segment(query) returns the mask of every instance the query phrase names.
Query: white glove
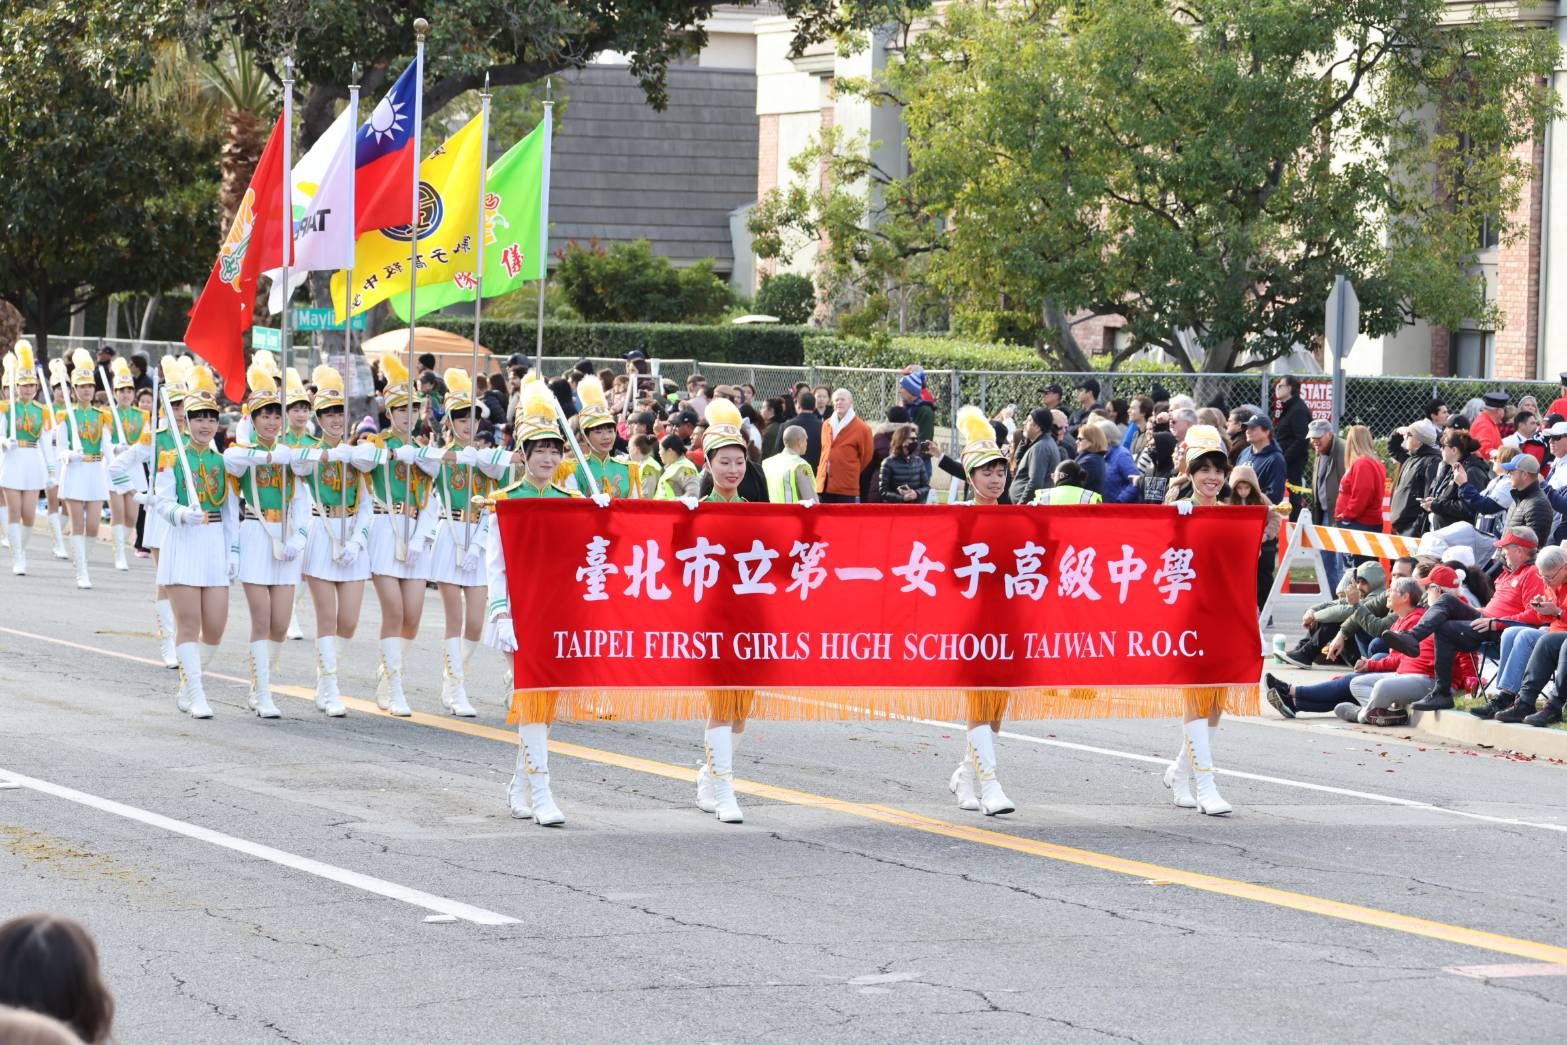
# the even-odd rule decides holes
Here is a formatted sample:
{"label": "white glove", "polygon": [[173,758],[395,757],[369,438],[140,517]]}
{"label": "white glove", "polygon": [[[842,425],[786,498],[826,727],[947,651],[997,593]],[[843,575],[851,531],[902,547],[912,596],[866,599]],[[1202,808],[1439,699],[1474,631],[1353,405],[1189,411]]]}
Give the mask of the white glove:
{"label": "white glove", "polygon": [[479,463],[479,452],[476,447],[470,446],[466,446],[456,451],[455,458],[455,463],[460,466],[477,466]]}
{"label": "white glove", "polygon": [[594,504],[601,508],[609,508],[613,499],[606,493],[600,492],[595,494],[591,498]]}
{"label": "white glove", "polygon": [[291,539],[283,545],[283,561],[291,562],[297,559],[303,550],[302,545],[296,543],[294,539]]}
{"label": "white glove", "polygon": [[231,551],[228,558],[228,580],[232,582],[238,578],[240,565],[239,555],[237,551]]}
{"label": "white glove", "polygon": [[352,542],[348,542],[343,545],[339,551],[334,557],[334,562],[345,567],[352,565],[356,559],[359,551],[358,546]]}
{"label": "white glove", "polygon": [[422,542],[410,544],[407,550],[405,562],[409,565],[415,564],[424,550]]}
{"label": "white glove", "polygon": [[325,450],[325,458],[328,462],[344,464],[349,463],[353,460],[355,448],[347,443],[343,443]]}
{"label": "white glove", "polygon": [[19,446],[18,441],[14,438],[6,438],[0,445],[7,451],[15,449]]}
{"label": "white glove", "polygon": [[470,545],[461,562],[460,569],[462,573],[470,573],[478,569],[482,558],[481,548],[475,543]]}
{"label": "white glove", "polygon": [[687,496],[679,498],[678,502],[685,506],[689,510],[696,510],[699,502],[696,498]]}
{"label": "white glove", "polygon": [[799,505],[804,508],[811,508],[817,505],[817,501],[814,499],[810,499],[799,502]]}
{"label": "white glove", "polygon": [[498,647],[502,652],[509,653],[515,652],[517,647],[513,623],[510,617],[498,619],[495,623],[495,635]]}
{"label": "white glove", "polygon": [[412,445],[405,445],[397,448],[393,451],[393,457],[397,462],[407,464],[415,464],[419,459],[422,448]]}
{"label": "white glove", "polygon": [[269,463],[276,465],[290,465],[298,458],[294,448],[285,444],[277,444],[269,453]]}
{"label": "white glove", "polygon": [[1193,510],[1193,503],[1189,500],[1181,500],[1174,503],[1179,514],[1183,516],[1191,515]]}
{"label": "white glove", "polygon": [[205,522],[206,513],[200,509],[191,507],[185,507],[178,510],[178,521],[180,525],[185,526],[197,525]]}
{"label": "white glove", "polygon": [[84,454],[80,451],[72,449],[66,456],[66,460],[71,463],[78,463],[84,461]]}
{"label": "white glove", "polygon": [[150,505],[153,499],[151,494],[146,491],[135,492],[133,496],[134,501],[139,505],[145,507]]}

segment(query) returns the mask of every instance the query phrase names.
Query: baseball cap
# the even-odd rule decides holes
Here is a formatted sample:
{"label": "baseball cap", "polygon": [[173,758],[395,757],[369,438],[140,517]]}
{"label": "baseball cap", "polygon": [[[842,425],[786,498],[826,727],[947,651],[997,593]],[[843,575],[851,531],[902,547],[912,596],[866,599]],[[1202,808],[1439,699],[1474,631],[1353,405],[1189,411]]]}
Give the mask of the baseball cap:
{"label": "baseball cap", "polygon": [[1540,471],[1540,463],[1531,453],[1520,453],[1507,462],[1501,465],[1502,470],[1509,472],[1520,471],[1525,473],[1538,475]]}
{"label": "baseball cap", "polygon": [[1447,588],[1456,588],[1460,586],[1460,581],[1457,572],[1451,567],[1444,564],[1436,567],[1432,570],[1426,579],[1427,584],[1432,584]]}
{"label": "baseball cap", "polygon": [[623,358],[629,361],[639,361],[647,359],[644,351],[640,349],[633,349],[623,354]]}
{"label": "baseball cap", "polygon": [[1533,531],[1526,527],[1518,526],[1507,527],[1506,532],[1497,543],[1496,547],[1519,546],[1533,549],[1538,546],[1536,537]]}
{"label": "baseball cap", "polygon": [[685,409],[676,413],[671,422],[676,425],[688,424],[695,425],[700,421],[695,411],[690,409]]}
{"label": "baseball cap", "polygon": [[1548,438],[1556,438],[1567,437],[1567,421],[1552,424],[1543,434]]}
{"label": "baseball cap", "polygon": [[1273,428],[1273,424],[1266,414],[1262,413],[1258,413],[1252,415],[1245,423],[1245,428],[1259,427],[1270,430]]}
{"label": "baseball cap", "polygon": [[1315,419],[1308,425],[1308,437],[1313,438],[1317,438],[1332,433],[1332,427],[1329,421],[1320,419]]}
{"label": "baseball cap", "polygon": [[1058,396],[1063,394],[1062,386],[1058,383],[1051,383],[1041,387],[1038,391],[1038,394],[1043,395],[1052,393]]}

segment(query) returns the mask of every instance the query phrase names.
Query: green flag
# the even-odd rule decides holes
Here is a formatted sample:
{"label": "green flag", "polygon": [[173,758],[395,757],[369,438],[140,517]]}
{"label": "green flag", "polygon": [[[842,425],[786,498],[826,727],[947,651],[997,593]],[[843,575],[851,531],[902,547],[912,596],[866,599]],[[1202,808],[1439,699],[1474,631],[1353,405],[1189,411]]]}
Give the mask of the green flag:
{"label": "green flag", "polygon": [[[546,271],[551,126],[547,119],[490,166],[485,182],[482,294],[487,298],[509,293],[525,283],[543,279]],[[458,272],[451,282],[432,286],[421,284],[417,299],[419,317],[452,304],[474,301],[476,282],[471,272]],[[408,323],[408,297],[406,293],[390,298],[394,312]]]}

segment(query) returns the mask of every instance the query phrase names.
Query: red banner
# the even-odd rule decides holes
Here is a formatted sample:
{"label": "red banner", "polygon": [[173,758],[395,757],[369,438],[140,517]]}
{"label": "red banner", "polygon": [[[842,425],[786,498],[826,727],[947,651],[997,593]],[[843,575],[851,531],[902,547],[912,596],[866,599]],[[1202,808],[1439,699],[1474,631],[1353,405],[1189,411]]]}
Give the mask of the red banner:
{"label": "red banner", "polygon": [[1192,704],[1255,713],[1261,666],[1255,578],[1264,519],[1263,508],[1200,508],[1185,516],[1166,506],[997,507],[865,505],[813,507],[704,503],[691,510],[676,502],[619,501],[604,510],[585,500],[507,500],[497,504],[517,641],[515,683],[519,692],[553,693],[561,718],[702,718],[714,690],[749,690],[759,715],[811,719],[901,715],[958,718],[977,692],[1006,699],[1008,717],[1122,717],[1179,714]]}

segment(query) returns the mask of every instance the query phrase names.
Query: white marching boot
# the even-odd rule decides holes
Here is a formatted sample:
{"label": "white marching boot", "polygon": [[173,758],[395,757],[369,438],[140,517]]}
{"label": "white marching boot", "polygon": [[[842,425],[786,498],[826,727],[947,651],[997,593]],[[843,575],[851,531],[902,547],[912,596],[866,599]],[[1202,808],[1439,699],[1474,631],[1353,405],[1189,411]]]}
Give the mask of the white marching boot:
{"label": "white marching boot", "polygon": [[520,743],[524,760],[523,767],[526,775],[533,820],[539,826],[555,826],[564,823],[565,818],[553,799],[550,788],[547,739],[548,725],[544,723],[530,723],[519,726]]}
{"label": "white marching boot", "polygon": [[1219,793],[1216,786],[1216,776],[1211,755],[1210,728],[1206,720],[1200,719],[1184,725],[1186,745],[1194,776],[1193,793],[1198,809],[1205,815],[1223,815],[1232,812],[1233,808]]}
{"label": "white marching boot", "polygon": [[191,642],[178,645],[177,651],[180,663],[182,685],[177,701],[177,708],[197,719],[209,719],[213,717],[213,713],[206,699],[202,675],[205,649],[200,643]]}
{"label": "white marching boot", "polygon": [[979,811],[981,807],[976,789],[976,779],[973,766],[966,754],[949,779],[948,786],[957,799],[959,808],[968,811]]}
{"label": "white marching boot", "polygon": [[180,666],[175,651],[174,637],[175,633],[175,623],[171,600],[159,599],[155,601],[160,653],[166,667],[175,669]]}
{"label": "white marching boot", "polygon": [[7,525],[6,529],[13,561],[11,574],[21,576],[27,573],[26,551],[26,541],[31,529],[25,530],[21,524],[12,522]]}
{"label": "white marching boot", "polygon": [[76,586],[80,589],[91,589],[92,585],[88,570],[88,538],[81,535],[73,535],[72,540],[72,556],[76,570]]}
{"label": "white marching boot", "polygon": [[1015,808],[1002,789],[996,776],[996,757],[994,747],[994,733],[987,723],[968,730],[968,757],[973,769],[977,786],[979,810],[986,815],[998,815],[1014,812]]}
{"label": "white marching boot", "polygon": [[122,524],[111,525],[111,535],[114,552],[114,568],[119,571],[128,571],[128,564],[126,558],[126,526]]}
{"label": "white marching boot", "polygon": [[252,683],[248,701],[248,706],[264,719],[274,719],[282,717],[273,700],[270,690],[270,643],[264,639],[249,643]]}
{"label": "white marching boot", "polygon": [[710,779],[715,813],[719,821],[725,823],[743,823],[743,814],[738,804],[733,787],[733,732],[731,726],[721,726],[704,730],[704,740],[706,759],[705,769]]}
{"label": "white marching boot", "polygon": [[0,548],[9,549],[14,546],[11,529],[11,522],[8,509],[0,503],[0,532]]}
{"label": "white marching boot", "polygon": [[286,631],[286,638],[290,640],[302,640],[305,636],[299,621],[299,610],[300,592],[296,587],[296,596],[291,609],[291,615]]}
{"label": "white marching boot", "polygon": [[443,639],[443,679],[441,695],[442,706],[450,713],[459,717],[476,717],[477,712],[472,706],[466,693],[464,660],[461,636]]}
{"label": "white marching boot", "polygon": [[338,686],[336,636],[324,636],[316,639],[317,663],[317,679],[315,699],[316,707],[330,717],[342,717],[346,715],[346,709],[341,702]]}
{"label": "white marching boot", "polygon": [[70,557],[65,544],[63,528],[63,520],[59,512],[46,513],[52,534],[52,553],[54,558],[67,561]]}
{"label": "white marching boot", "polygon": [[397,717],[409,717],[412,713],[407,703],[403,688],[402,653],[402,640],[397,637],[380,639],[381,661],[378,671],[377,706]]}
{"label": "white marching boot", "polygon": [[1171,790],[1173,803],[1177,808],[1198,809],[1198,803],[1193,794],[1193,776],[1190,758],[1183,738],[1182,746],[1174,761],[1167,766],[1163,778],[1163,783],[1166,788]]}
{"label": "white marching boot", "polygon": [[[507,804],[511,817],[518,819],[531,819],[533,815],[532,805],[526,767],[526,745],[519,739],[518,750],[515,761],[514,774],[507,786]],[[519,727],[519,738],[521,734],[521,727]]]}

